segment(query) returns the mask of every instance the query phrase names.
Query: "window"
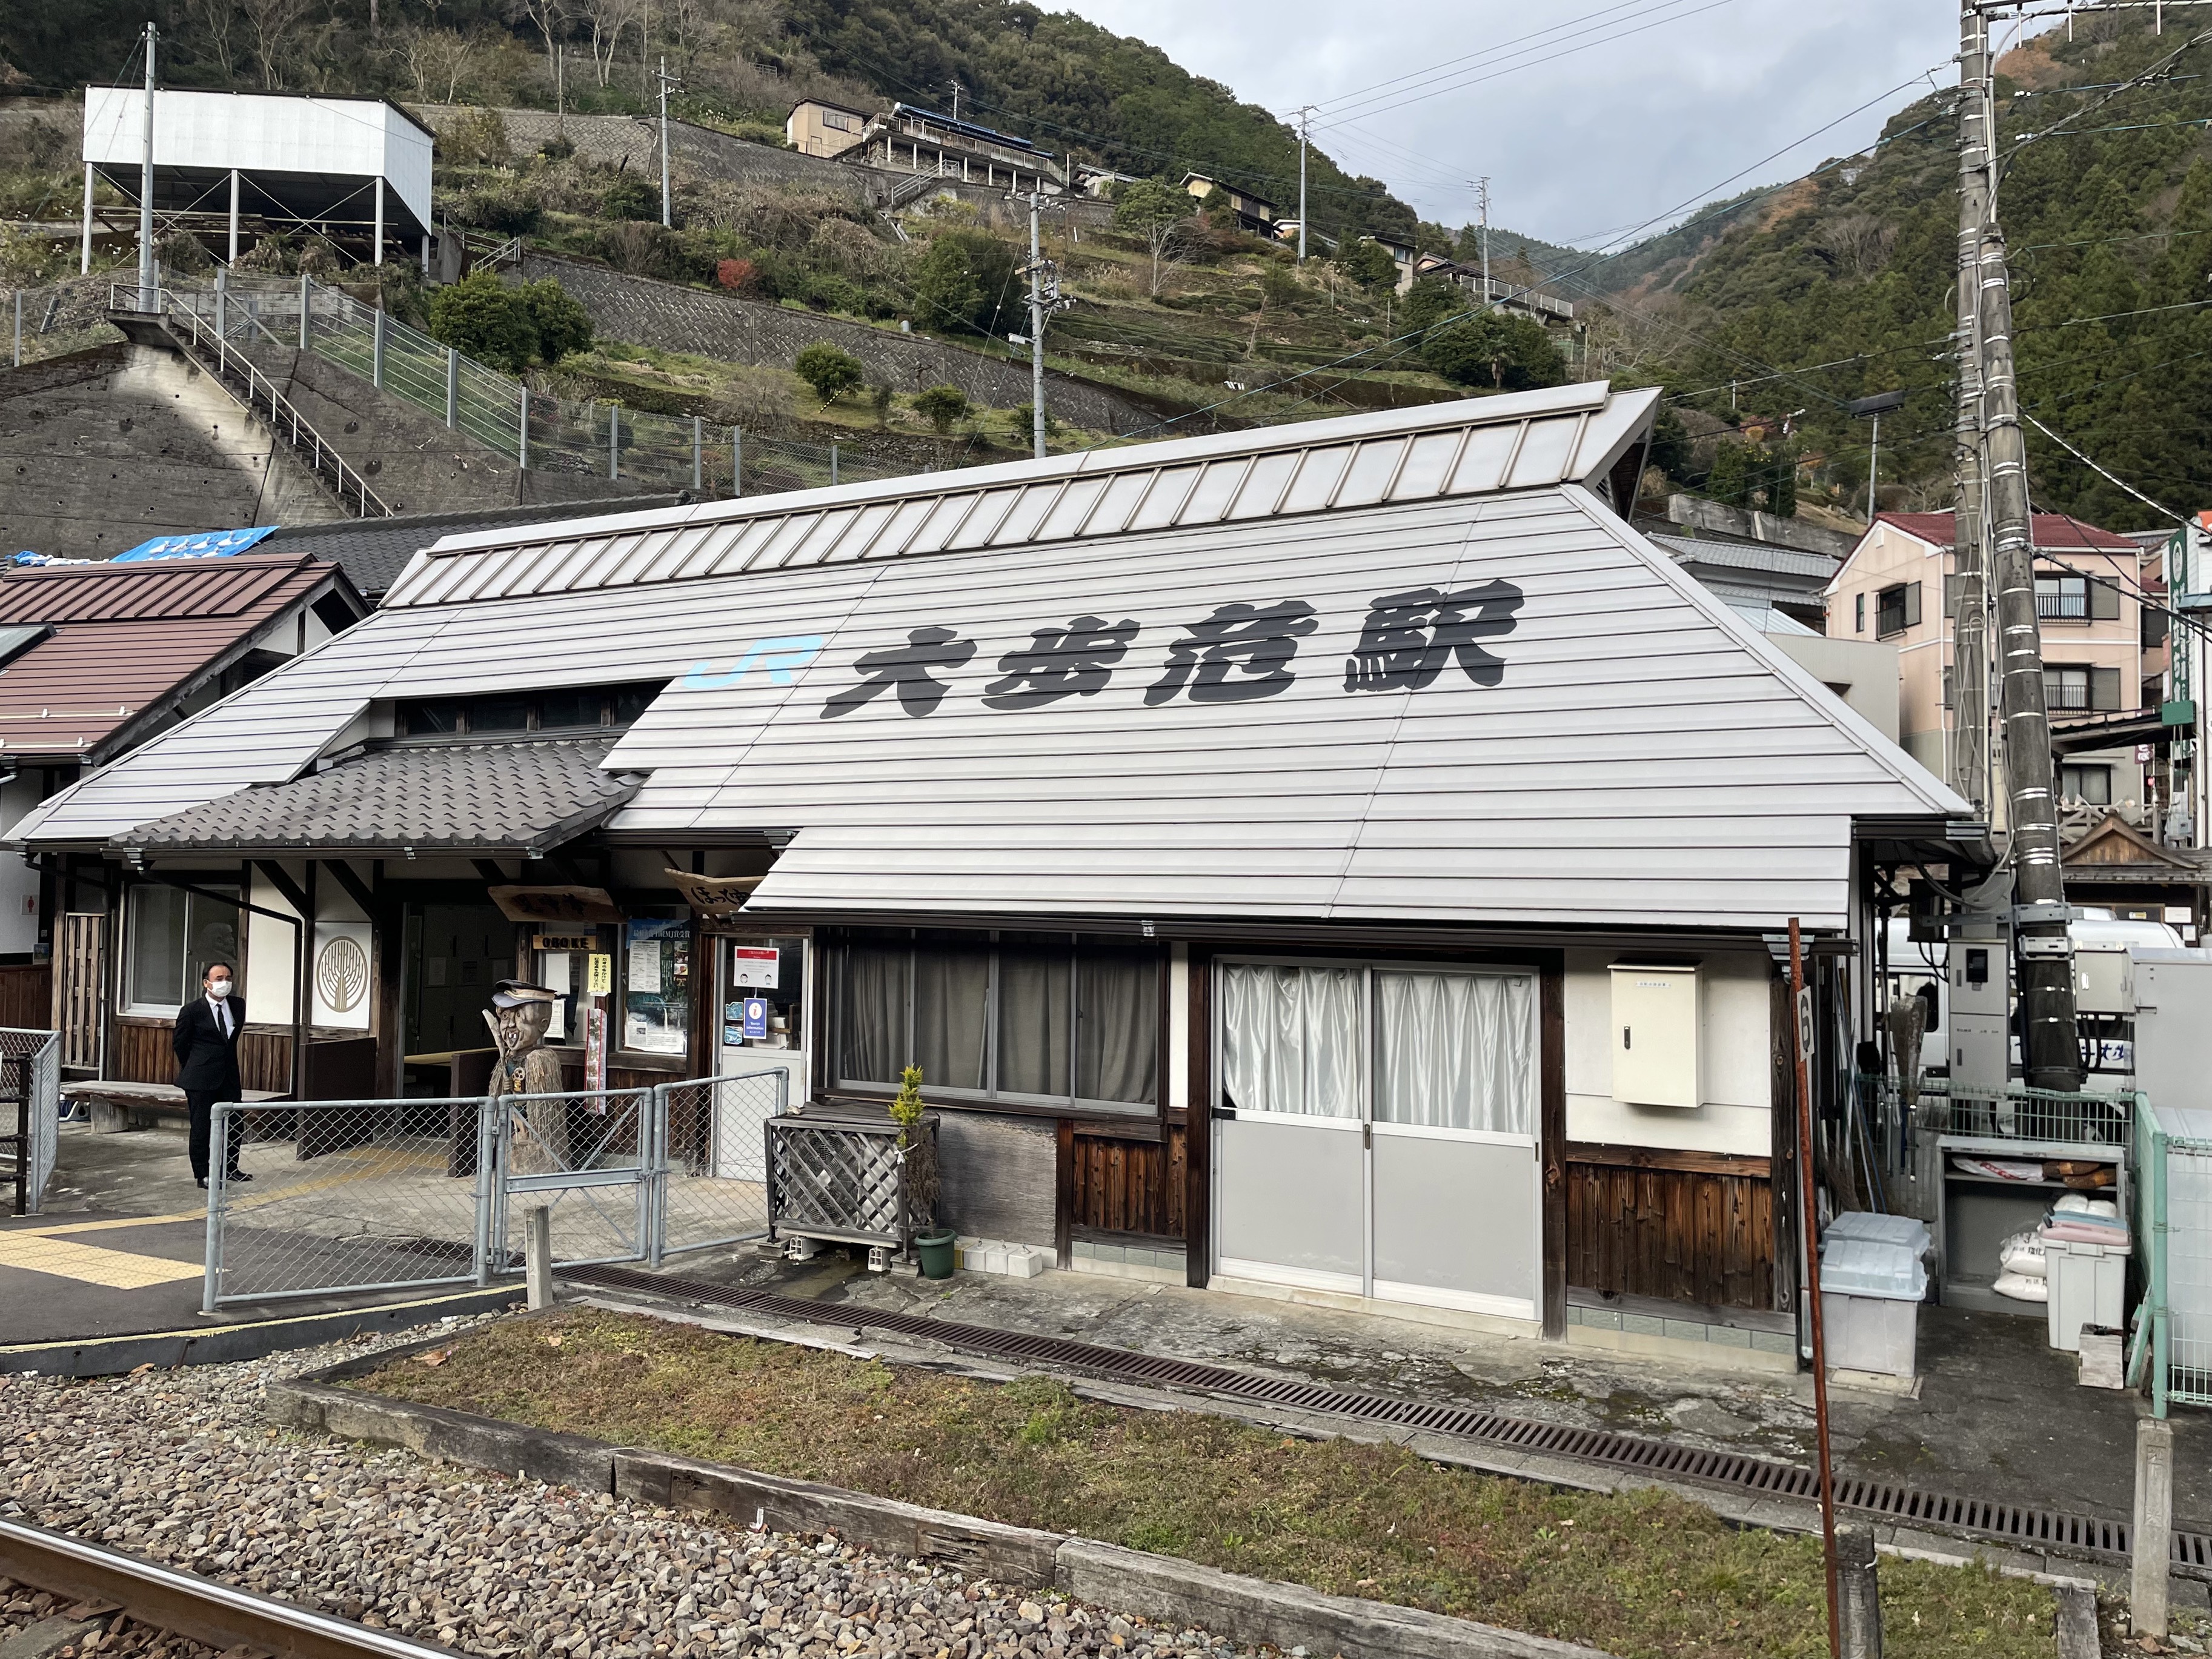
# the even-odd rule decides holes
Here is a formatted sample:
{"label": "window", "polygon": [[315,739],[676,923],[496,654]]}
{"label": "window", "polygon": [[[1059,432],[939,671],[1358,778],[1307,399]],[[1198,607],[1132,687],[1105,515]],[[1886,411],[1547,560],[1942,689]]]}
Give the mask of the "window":
{"label": "window", "polygon": [[1863,634],[1866,630],[1866,595],[1861,592],[1854,598],[1855,623],[1855,632]]}
{"label": "window", "polygon": [[691,942],[691,924],[688,915],[631,917],[624,923],[622,971],[623,977],[620,1046],[624,1049],[649,1054],[684,1055],[689,1049]]}
{"label": "window", "polygon": [[2045,670],[2046,706],[2051,712],[2112,712],[2121,708],[2120,669],[2086,665],[2048,665]]}
{"label": "window", "polygon": [[230,963],[241,994],[245,986],[244,965],[240,957],[236,900],[225,901],[161,884],[144,884],[131,888],[128,908],[129,941],[126,967],[129,1009],[136,1013],[172,1013],[198,992],[207,967],[218,961]]}
{"label": "window", "polygon": [[2045,620],[2087,620],[2089,616],[2088,583],[2084,576],[2039,574],[2035,577],[2037,615]]}
{"label": "window", "polygon": [[823,113],[823,124],[828,129],[839,131],[854,131],[860,130],[860,123],[856,117],[833,110],[824,110]]}
{"label": "window", "polygon": [[1876,597],[1876,630],[1878,637],[1890,637],[1921,623],[1921,583],[1895,585],[1880,591]]}
{"label": "window", "polygon": [[1237,1111],[1333,1118],[1534,1138],[1538,1131],[1538,1074],[1534,981],[1529,974],[1402,969],[1388,965],[1224,963],[1220,971],[1222,1104]]}
{"label": "window", "polygon": [[664,689],[661,681],[605,687],[586,687],[535,693],[511,693],[464,699],[453,698],[403,702],[398,707],[398,730],[406,738],[508,737],[533,733],[579,735],[624,729],[641,716]]}
{"label": "window", "polygon": [[[806,1039],[803,1000],[808,939],[803,935],[733,938],[725,941],[726,972],[721,1043],[726,1048],[744,1047],[787,1048],[803,1047]],[[744,1034],[744,1005],[748,999],[759,999],[767,1004],[765,1028],[760,1036],[749,1040]]]}
{"label": "window", "polygon": [[893,1085],[908,1062],[921,1067],[926,1093],[1036,1104],[1082,1105],[1091,1110],[1149,1114],[1158,1104],[1159,956],[1155,950],[1126,948],[1064,934],[1006,932],[988,938],[926,932],[858,938],[839,952],[835,1075],[845,1085]]}
{"label": "window", "polygon": [[2092,805],[2109,805],[2112,801],[2112,768],[2106,765],[2067,764],[2060,769],[2060,793],[2063,799],[2081,800]]}

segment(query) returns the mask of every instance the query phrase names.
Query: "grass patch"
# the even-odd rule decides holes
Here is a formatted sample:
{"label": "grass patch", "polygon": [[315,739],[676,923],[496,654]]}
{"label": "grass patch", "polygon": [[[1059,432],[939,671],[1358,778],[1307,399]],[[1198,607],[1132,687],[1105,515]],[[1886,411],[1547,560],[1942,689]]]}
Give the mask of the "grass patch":
{"label": "grass patch", "polygon": [[[503,1321],[447,1348],[439,1364],[404,1358],[352,1385],[363,1390],[821,1482],[1017,1524],[1069,1532],[1342,1595],[1371,1597],[1595,1645],[1624,1659],[1698,1654],[1814,1656],[1826,1651],[1819,1540],[1727,1527],[1706,1509],[1664,1494],[1583,1495],[1437,1467],[1394,1447],[1291,1438],[1198,1413],[1159,1413],[1089,1403],[1047,1377],[995,1386],[627,1316],[582,1310],[552,1320]],[[1882,1567],[1887,1650],[1894,1659],[2046,1659],[2053,1637],[2054,1600],[2046,1588],[1986,1572],[1887,1560]]]}

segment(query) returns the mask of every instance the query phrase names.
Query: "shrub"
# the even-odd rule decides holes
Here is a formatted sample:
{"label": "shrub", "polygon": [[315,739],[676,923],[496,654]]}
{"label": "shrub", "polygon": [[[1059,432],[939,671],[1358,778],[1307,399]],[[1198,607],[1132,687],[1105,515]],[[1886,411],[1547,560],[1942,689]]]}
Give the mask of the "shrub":
{"label": "shrub", "polygon": [[434,338],[468,356],[517,375],[523,372],[537,355],[536,327],[531,303],[519,290],[506,287],[489,271],[478,271],[439,289],[429,302],[430,333]]}
{"label": "shrub", "polygon": [[439,131],[437,136],[442,160],[449,165],[506,166],[513,155],[503,118],[497,110],[484,108],[457,117]]}
{"label": "shrub", "polygon": [[865,295],[858,286],[841,276],[817,273],[805,280],[798,296],[812,310],[856,315],[865,314],[866,305]]}
{"label": "shrub", "polygon": [[591,318],[580,301],[568,294],[556,278],[548,277],[522,284],[515,292],[522,298],[533,324],[536,357],[545,363],[555,364],[568,355],[590,349],[594,337]]}
{"label": "shrub", "polygon": [[560,161],[568,159],[575,154],[575,144],[562,132],[558,132],[540,145],[537,153],[539,157],[550,161]]}
{"label": "shrub", "polygon": [[1348,276],[1361,286],[1377,292],[1395,287],[1399,274],[1396,261],[1380,243],[1366,240],[1344,253],[1341,262]]}
{"label": "shrub", "polygon": [[660,202],[658,189],[643,179],[624,174],[613,180],[601,193],[601,211],[604,216],[611,220],[659,223],[660,216]]}
{"label": "shrub", "polygon": [[716,262],[715,280],[721,288],[734,293],[747,293],[757,284],[758,271],[753,261],[741,258],[726,258]]}
{"label": "shrub", "polygon": [[1492,312],[1474,314],[1442,325],[1425,342],[1421,354],[1437,372],[1457,385],[1487,391],[1512,391],[1557,386],[1565,381],[1565,361],[1540,325],[1528,318]]}
{"label": "shrub", "polygon": [[966,417],[969,410],[969,400],[960,388],[951,384],[939,384],[915,395],[912,403],[915,412],[928,420],[938,433],[947,434],[956,422]]}
{"label": "shrub", "polygon": [[921,326],[983,333],[994,332],[1000,309],[1012,294],[1015,283],[1015,254],[1011,246],[979,231],[957,230],[937,234],[914,270],[915,319]]}
{"label": "shrub", "polygon": [[449,211],[453,221],[463,227],[492,231],[507,235],[529,235],[538,230],[543,216],[543,206],[533,196],[520,189],[487,188],[463,191],[453,198]]}
{"label": "shrub", "polygon": [[817,341],[800,349],[794,365],[797,374],[818,394],[825,406],[863,383],[866,371],[860,360],[828,342]]}

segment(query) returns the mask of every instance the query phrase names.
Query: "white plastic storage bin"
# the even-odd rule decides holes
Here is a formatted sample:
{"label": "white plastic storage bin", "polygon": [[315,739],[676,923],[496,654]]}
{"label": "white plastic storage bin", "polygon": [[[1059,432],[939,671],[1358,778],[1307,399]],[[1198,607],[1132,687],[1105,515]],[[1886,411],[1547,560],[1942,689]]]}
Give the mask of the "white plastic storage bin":
{"label": "white plastic storage bin", "polygon": [[2129,1248],[2051,1238],[2045,1243],[2047,1281],[2050,1292],[2047,1304],[2049,1345],[2055,1349],[2078,1352],[2081,1327],[2124,1328],[2126,1322],[2124,1288]]}
{"label": "white plastic storage bin", "polygon": [[1917,1261],[1926,1261],[1933,1248],[1932,1233],[1925,1222],[1911,1217],[1871,1212],[1845,1212],[1834,1217],[1821,1236],[1824,1261],[1830,1245],[1847,1239],[1905,1248]]}
{"label": "white plastic storage bin", "polygon": [[1829,1240],[1823,1249],[1821,1265],[1822,1310],[1826,1362],[1831,1368],[1862,1370],[1910,1379],[1917,1374],[1917,1312],[1927,1286],[1927,1269],[1909,1245],[1844,1237]]}

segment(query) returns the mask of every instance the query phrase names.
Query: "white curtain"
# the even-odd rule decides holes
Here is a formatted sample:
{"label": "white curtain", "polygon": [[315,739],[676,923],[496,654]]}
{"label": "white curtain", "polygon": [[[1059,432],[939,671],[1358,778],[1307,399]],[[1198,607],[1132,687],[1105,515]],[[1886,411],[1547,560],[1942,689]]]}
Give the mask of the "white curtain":
{"label": "white curtain", "polygon": [[1377,1027],[1375,1119],[1381,1122],[1536,1136],[1538,1115],[1533,978],[1518,975],[1377,971],[1374,976]]}
{"label": "white curtain", "polygon": [[1086,1099],[1146,1106],[1157,1103],[1157,1054],[1159,1024],[1159,965],[1157,957],[1085,950],[1080,958],[1078,978],[1079,1051],[1076,1094]]}
{"label": "white curtain", "polygon": [[1230,963],[1222,968],[1224,1091],[1228,1103],[1239,1109],[1309,1116],[1356,1118],[1360,1115],[1361,973],[1357,968],[1300,968]]}

